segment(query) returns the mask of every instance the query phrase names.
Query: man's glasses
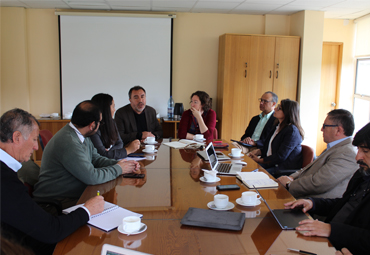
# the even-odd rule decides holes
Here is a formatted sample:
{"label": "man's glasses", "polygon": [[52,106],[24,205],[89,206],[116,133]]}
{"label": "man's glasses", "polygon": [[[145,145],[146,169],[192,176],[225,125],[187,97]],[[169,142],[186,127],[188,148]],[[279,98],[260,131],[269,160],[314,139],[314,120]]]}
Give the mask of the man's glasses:
{"label": "man's glasses", "polygon": [[340,125],[331,125],[323,124],[322,128],[325,129],[327,127],[336,127]]}
{"label": "man's glasses", "polygon": [[259,98],[259,100],[258,98],[259,102],[261,102],[265,104],[269,102],[273,102],[272,101],[264,100],[266,99]]}

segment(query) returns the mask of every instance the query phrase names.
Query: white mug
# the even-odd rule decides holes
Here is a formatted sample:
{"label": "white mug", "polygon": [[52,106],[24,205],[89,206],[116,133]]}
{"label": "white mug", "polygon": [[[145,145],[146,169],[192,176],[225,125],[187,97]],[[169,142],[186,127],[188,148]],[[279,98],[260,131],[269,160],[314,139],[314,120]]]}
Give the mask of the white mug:
{"label": "white mug", "polygon": [[155,143],[155,137],[147,137],[145,140],[146,143]]}
{"label": "white mug", "polygon": [[130,233],[135,232],[139,230],[141,225],[141,218],[136,216],[130,216],[123,218],[123,227],[124,231]]}
{"label": "white mug", "polygon": [[153,145],[145,145],[145,149],[147,152],[151,152],[155,150],[155,146]]}
{"label": "white mug", "polygon": [[52,113],[51,116],[54,117],[59,117],[59,113]]}
{"label": "white mug", "polygon": [[237,148],[232,148],[231,152],[232,156],[236,157],[240,157],[241,155],[241,149]]}
{"label": "white mug", "polygon": [[204,135],[202,134],[196,134],[194,137],[195,140],[203,140],[204,139]]}
{"label": "white mug", "polygon": [[222,194],[218,194],[214,196],[214,203],[216,207],[216,208],[221,209],[225,208],[226,207],[227,207],[229,201],[229,197],[226,195]]}
{"label": "white mug", "polygon": [[216,175],[210,174],[206,172],[204,172],[204,176],[208,182],[211,182],[216,180]]}
{"label": "white mug", "polygon": [[242,193],[242,198],[243,204],[248,205],[256,205],[257,201],[257,199],[260,199],[260,196],[255,192],[251,191],[247,191]]}

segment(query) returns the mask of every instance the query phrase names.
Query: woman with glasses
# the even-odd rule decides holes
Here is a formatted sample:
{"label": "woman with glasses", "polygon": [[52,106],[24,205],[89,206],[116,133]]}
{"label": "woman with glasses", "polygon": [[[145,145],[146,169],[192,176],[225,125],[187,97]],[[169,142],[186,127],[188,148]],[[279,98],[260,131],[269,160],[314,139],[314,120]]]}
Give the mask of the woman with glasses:
{"label": "woman with glasses", "polygon": [[94,96],[90,99],[99,106],[102,113],[102,120],[100,126],[98,130],[94,135],[90,137],[95,147],[100,155],[113,159],[121,159],[127,157],[127,155],[134,152],[140,148],[140,140],[134,140],[125,148],[121,138],[118,131],[116,124],[113,118],[115,111],[115,104],[112,96],[105,94],[101,93]]}
{"label": "woman with glasses", "polygon": [[[267,170],[270,174],[274,175],[277,170],[298,169],[302,168],[302,150],[301,143],[304,138],[304,132],[300,123],[299,104],[295,101],[284,99],[275,109],[274,116],[277,120],[277,126],[270,132],[265,141],[266,141],[262,149],[258,149],[251,152],[249,156]],[[262,156],[259,159],[258,156]]]}
{"label": "woman with glasses", "polygon": [[183,113],[180,123],[179,122],[178,137],[181,139],[193,139],[196,134],[203,134],[206,140],[213,139],[213,134],[216,124],[216,114],[211,108],[211,104],[209,95],[203,91],[195,91],[191,96],[191,103],[190,101],[191,108]]}

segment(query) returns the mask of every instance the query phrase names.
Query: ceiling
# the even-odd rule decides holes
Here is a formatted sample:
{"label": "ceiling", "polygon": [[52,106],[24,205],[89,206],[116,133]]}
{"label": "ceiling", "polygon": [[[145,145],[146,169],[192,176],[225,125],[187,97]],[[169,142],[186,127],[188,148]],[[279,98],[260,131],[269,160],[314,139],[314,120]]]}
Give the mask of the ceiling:
{"label": "ceiling", "polygon": [[75,9],[137,11],[172,12],[209,13],[239,14],[262,15],[268,14],[283,15],[289,15],[304,10],[322,11],[325,12],[325,18],[342,19],[353,19],[358,18],[370,13],[370,0],[0,0],[0,5],[4,7],[46,8],[49,9]]}

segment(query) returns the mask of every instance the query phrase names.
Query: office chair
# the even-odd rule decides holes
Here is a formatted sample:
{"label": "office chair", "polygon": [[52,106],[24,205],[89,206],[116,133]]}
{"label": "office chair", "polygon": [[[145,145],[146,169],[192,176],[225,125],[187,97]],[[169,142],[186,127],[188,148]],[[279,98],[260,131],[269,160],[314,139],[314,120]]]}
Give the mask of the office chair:
{"label": "office chair", "polygon": [[44,129],[45,130],[40,130],[39,132],[39,136],[40,144],[43,151],[45,147],[48,142],[49,142],[53,135],[51,132],[51,131]]}

